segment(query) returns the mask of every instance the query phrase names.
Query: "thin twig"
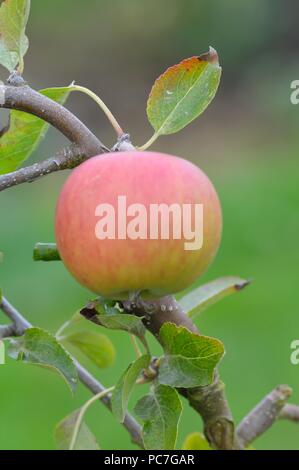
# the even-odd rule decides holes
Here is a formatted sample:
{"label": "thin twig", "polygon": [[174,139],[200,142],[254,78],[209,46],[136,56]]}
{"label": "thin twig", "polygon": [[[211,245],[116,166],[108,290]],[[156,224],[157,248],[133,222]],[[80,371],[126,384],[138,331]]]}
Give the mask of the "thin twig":
{"label": "thin twig", "polygon": [[25,183],[30,183],[38,179],[51,173],[76,167],[86,159],[84,152],[77,146],[73,145],[60,151],[54,156],[43,161],[34,164],[0,176],[0,191],[4,190],[17,185]]}
{"label": "thin twig", "polygon": [[288,420],[295,422],[299,422],[299,407],[298,405],[290,404],[286,403],[288,404],[285,404],[278,416],[279,419]]}
{"label": "thin twig", "polygon": [[0,340],[3,339],[14,336],[15,334],[15,328],[13,324],[9,324],[11,325],[0,325]]}
{"label": "thin twig", "polygon": [[12,75],[10,82],[16,86],[7,85],[9,86],[1,85],[1,95],[0,108],[14,109],[34,115],[42,119],[52,125],[70,140],[73,146],[44,161],[16,171],[0,176],[0,191],[19,184],[33,181],[40,177],[56,171],[73,168],[81,163],[83,160],[105,152],[109,152],[109,150],[80,120],[64,107],[58,103],[32,89],[18,75],[18,80],[16,83]]}
{"label": "thin twig", "polygon": [[14,326],[15,335],[20,336],[24,334],[24,331],[32,326],[18,311],[6,298],[2,296],[0,306],[1,309],[12,322]]}
{"label": "thin twig", "polygon": [[[8,336],[12,335],[17,336],[23,335],[26,329],[32,327],[32,326],[21,314],[5,297],[2,297],[0,307],[1,309],[13,323],[13,331],[11,327],[8,332]],[[73,358],[78,374],[80,381],[94,394],[98,394],[105,391],[107,389],[98,381],[74,358]],[[123,425],[130,435],[133,442],[143,449],[143,443],[141,435],[141,430],[140,426],[131,415],[127,413]],[[103,396],[101,400],[104,405],[111,411],[111,401],[109,396]]]}
{"label": "thin twig", "polygon": [[280,416],[287,400],[291,396],[292,390],[288,385],[279,385],[266,396],[254,409],[242,420],[237,429],[237,436],[244,449],[254,441],[254,440],[267,431]]}

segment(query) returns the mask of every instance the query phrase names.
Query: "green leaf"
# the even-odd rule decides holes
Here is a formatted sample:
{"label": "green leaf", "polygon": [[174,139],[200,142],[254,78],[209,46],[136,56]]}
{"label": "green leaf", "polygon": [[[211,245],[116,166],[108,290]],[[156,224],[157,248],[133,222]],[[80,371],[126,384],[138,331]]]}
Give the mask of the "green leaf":
{"label": "green leaf", "polygon": [[106,368],[110,366],[114,363],[116,354],[114,347],[112,343],[108,337],[102,334],[96,332],[84,331],[80,331],[71,333],[62,338],[72,345],[76,347],[83,353],[100,368]]}
{"label": "green leaf", "polygon": [[209,337],[193,333],[184,327],[179,327],[171,323],[165,323],[161,328],[159,334],[160,339],[165,351],[165,355],[160,360],[158,379],[160,383],[176,387],[189,388],[208,385],[212,382],[215,368],[218,363],[224,354],[223,344],[219,340]]}
{"label": "green leaf", "polygon": [[147,105],[147,112],[148,118],[155,131],[155,136],[170,134],[177,132],[191,122],[203,112],[215,96],[220,80],[221,72],[221,68],[218,63],[218,56],[216,51],[211,47],[209,52],[198,57],[192,57],[184,60],[178,64],[171,67],[162,74],[156,81],[151,91]]}
{"label": "green leaf", "polygon": [[181,298],[178,302],[191,318],[194,318],[204,311],[205,309],[224,298],[239,291],[248,285],[250,281],[235,277],[224,277],[205,284],[195,289]]}
{"label": "green leaf", "polygon": [[148,367],[150,360],[150,355],[143,355],[137,359],[137,360],[130,364],[116,385],[112,397],[112,410],[114,414],[118,421],[123,422],[125,417],[130,396],[131,393],[140,374],[142,370]]}
{"label": "green leaf", "polygon": [[194,433],[189,434],[184,441],[182,449],[185,450],[212,450],[208,442],[202,434],[198,432],[194,432]]}
{"label": "green leaf", "polygon": [[98,315],[97,318],[98,324],[110,329],[122,330],[130,333],[135,335],[141,339],[145,333],[145,329],[143,324],[140,318],[129,314],[117,314],[112,316],[104,316]]}
{"label": "green leaf", "polygon": [[[29,114],[19,111],[13,109],[10,113],[9,127],[2,133],[0,140],[0,174],[4,174],[16,170],[32,153],[37,147],[46,134],[50,125],[41,119]],[[63,105],[69,95],[69,90],[66,86],[65,88],[53,88],[41,90],[41,94]]]}
{"label": "green leaf", "polygon": [[75,389],[78,379],[76,368],[70,356],[66,351],[51,334],[39,328],[34,327],[26,330],[23,336],[10,341],[9,352],[9,356],[20,361],[37,365],[49,368],[54,371],[58,372],[65,380],[73,393]]}
{"label": "green leaf", "polygon": [[118,314],[124,312],[124,310],[117,301],[100,297],[98,297],[95,301],[90,303],[96,308],[96,309],[99,314],[106,315],[113,315]]}
{"label": "green leaf", "polygon": [[27,51],[29,44],[28,39],[25,34],[25,30],[29,16],[30,6],[30,0],[4,0],[1,5],[0,12],[0,63],[11,72],[15,69],[18,64],[21,64],[21,68],[22,70],[23,58]]}
{"label": "green leaf", "polygon": [[[57,449],[60,450],[68,450],[70,446],[74,429],[80,412],[80,409],[75,411],[62,420],[57,426],[54,433],[54,437]],[[95,438],[85,423],[83,422],[81,425],[76,442],[74,450],[100,450]]]}
{"label": "green leaf", "polygon": [[171,450],[175,448],[177,437],[178,425],[182,410],[182,405],[180,399],[176,390],[166,385],[156,385],[149,394],[139,400],[135,407],[135,414],[144,422],[143,429],[143,438],[145,449],[150,450]]}
{"label": "green leaf", "polygon": [[92,302],[91,302],[84,308],[80,312],[85,318],[108,329],[125,331],[138,337],[147,349],[147,344],[145,338],[145,334],[146,330],[142,322],[142,318],[129,314],[122,313],[117,302],[108,300],[98,299]]}

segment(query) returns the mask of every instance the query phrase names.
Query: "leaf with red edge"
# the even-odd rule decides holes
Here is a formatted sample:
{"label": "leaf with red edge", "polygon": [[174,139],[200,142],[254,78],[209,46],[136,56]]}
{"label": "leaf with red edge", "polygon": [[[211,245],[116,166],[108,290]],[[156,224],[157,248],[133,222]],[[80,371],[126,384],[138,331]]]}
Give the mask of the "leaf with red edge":
{"label": "leaf with red edge", "polygon": [[195,56],[184,60],[178,64],[167,69],[156,81],[151,91],[147,105],[147,112],[148,118],[155,131],[155,136],[170,134],[174,133],[183,128],[201,114],[207,107],[215,96],[220,81],[221,71],[218,61],[218,56],[216,50],[210,47],[209,52],[199,56]]}

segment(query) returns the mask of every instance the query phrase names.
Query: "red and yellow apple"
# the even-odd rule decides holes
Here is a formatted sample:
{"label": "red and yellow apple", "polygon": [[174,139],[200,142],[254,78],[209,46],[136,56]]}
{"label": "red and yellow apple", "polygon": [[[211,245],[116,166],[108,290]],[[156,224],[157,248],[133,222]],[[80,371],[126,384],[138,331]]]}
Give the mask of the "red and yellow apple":
{"label": "red and yellow apple", "polygon": [[[187,287],[206,270],[216,253],[221,239],[222,220],[221,209],[216,191],[207,176],[197,167],[184,159],[156,152],[127,151],[111,153],[97,156],[88,160],[75,169],[68,178],[59,197],[56,213],[56,237],[59,253],[65,265],[70,272],[81,284],[97,294],[120,300],[129,298],[133,293],[140,293],[143,298],[155,298],[179,291]],[[186,238],[173,236],[178,220],[169,211],[169,238],[162,238],[158,227],[150,227],[151,219],[142,220],[143,215],[150,213],[152,207],[199,207],[203,207],[202,246],[198,249],[186,249]],[[127,236],[123,220],[118,212],[120,200],[127,213],[126,223],[131,226],[131,236]],[[115,228],[108,221],[109,207],[115,214]],[[195,223],[195,214],[189,224]]]}

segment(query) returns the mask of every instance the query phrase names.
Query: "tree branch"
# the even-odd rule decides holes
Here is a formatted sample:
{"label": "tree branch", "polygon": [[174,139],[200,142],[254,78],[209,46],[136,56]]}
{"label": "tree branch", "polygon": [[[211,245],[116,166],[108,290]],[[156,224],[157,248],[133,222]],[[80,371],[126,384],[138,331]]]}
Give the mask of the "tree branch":
{"label": "tree branch", "polygon": [[41,177],[57,171],[71,169],[77,166],[86,159],[86,155],[80,148],[74,145],[59,151],[55,156],[27,167],[21,168],[13,172],[5,174],[0,176],[0,191],[24,183],[30,183]]}
{"label": "tree branch", "polygon": [[235,434],[235,428],[233,418],[225,394],[225,384],[220,380],[218,372],[216,371],[213,383],[204,387],[198,387],[186,390],[184,394],[188,400],[191,407],[201,415],[204,423],[204,433],[212,448],[222,450],[236,450],[241,448],[240,444],[236,435]]}
{"label": "tree branch", "polygon": [[169,322],[176,324],[178,326],[183,326],[193,332],[198,334],[198,330],[190,318],[185,313],[179,303],[175,300],[173,296],[167,296],[151,301],[143,301],[139,296],[131,301],[123,301],[122,304],[127,313],[142,317],[146,328],[159,340],[159,332],[164,323]]}
{"label": "tree branch", "polygon": [[[41,177],[45,176],[51,173],[63,170],[74,168],[90,157],[88,155],[82,148],[75,144],[72,145],[57,152],[55,156],[34,164],[0,176],[0,191],[4,190],[17,185],[25,183],[30,183]],[[135,149],[130,142],[130,138],[128,134],[124,134],[118,141],[113,148],[112,151],[122,151]],[[108,152],[109,148],[104,150]]]}
{"label": "tree branch", "polygon": [[71,169],[80,164],[83,160],[102,153],[110,151],[81,121],[62,105],[35,91],[26,84],[21,77],[12,75],[10,81],[14,85],[0,86],[1,90],[0,108],[14,109],[34,115],[42,119],[52,125],[70,140],[73,145],[56,154],[55,156],[44,161],[22,169],[6,174],[0,176],[0,191],[19,184],[27,182],[31,182],[40,177],[56,171],[67,169]]}
{"label": "tree branch", "polygon": [[[6,298],[2,297],[0,307],[5,314],[12,322],[12,324],[0,329],[0,339],[9,336],[19,336],[23,335],[26,329],[32,327],[32,326],[20,313],[17,309],[10,304]],[[80,380],[94,395],[105,390],[105,387],[90,374],[77,360],[73,358],[78,374]],[[139,447],[143,448],[143,443],[141,435],[141,430],[140,426],[131,415],[127,413],[123,425],[130,435],[133,443],[137,444]],[[111,401],[109,396],[105,396],[101,400],[104,405],[111,411]]]}
{"label": "tree branch", "polygon": [[0,108],[14,109],[35,115],[52,125],[73,143],[78,145],[89,157],[105,152],[108,150],[99,140],[81,121],[62,105],[37,92],[26,84],[21,86],[2,86],[1,95],[5,97],[0,103]]}
{"label": "tree branch", "polygon": [[15,335],[15,328],[13,324],[9,324],[11,325],[0,325],[0,340],[10,337]]}
{"label": "tree branch", "polygon": [[24,331],[32,326],[18,311],[12,304],[10,304],[6,298],[2,296],[0,306],[1,309],[5,314],[12,322],[14,326],[14,331],[16,336],[20,336],[24,334]]}
{"label": "tree branch", "polygon": [[286,403],[288,404],[285,404],[278,416],[279,419],[289,420],[297,423],[298,421],[299,423],[299,407],[298,405],[290,404]]}
{"label": "tree branch", "polygon": [[257,438],[268,430],[278,418],[286,418],[282,411],[288,398],[290,397],[292,390],[288,385],[278,385],[275,389],[270,392],[240,423],[237,429],[237,436],[243,448],[245,448],[253,442]]}

